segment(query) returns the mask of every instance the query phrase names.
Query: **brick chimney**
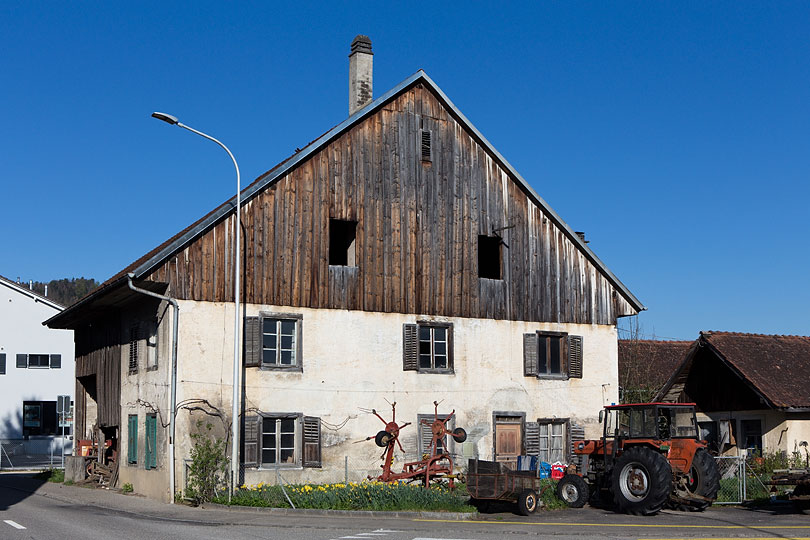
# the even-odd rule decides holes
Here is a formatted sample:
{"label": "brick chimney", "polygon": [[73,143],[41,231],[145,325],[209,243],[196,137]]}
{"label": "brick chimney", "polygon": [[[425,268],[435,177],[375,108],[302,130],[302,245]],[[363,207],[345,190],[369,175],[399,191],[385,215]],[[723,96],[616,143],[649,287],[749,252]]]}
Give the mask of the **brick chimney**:
{"label": "brick chimney", "polygon": [[350,61],[349,88],[349,115],[354,114],[358,110],[372,101],[373,55],[371,45],[371,41],[368,36],[362,35],[357,35],[352,42],[351,46]]}

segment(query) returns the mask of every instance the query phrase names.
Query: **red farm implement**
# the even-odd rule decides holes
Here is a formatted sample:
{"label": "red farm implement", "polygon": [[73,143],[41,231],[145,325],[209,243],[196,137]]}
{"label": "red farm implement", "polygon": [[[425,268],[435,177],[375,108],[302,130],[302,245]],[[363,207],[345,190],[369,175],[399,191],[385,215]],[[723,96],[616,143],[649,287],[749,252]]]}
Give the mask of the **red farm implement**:
{"label": "red farm implement", "polygon": [[456,411],[451,412],[446,418],[440,418],[438,414],[438,402],[434,402],[434,420],[430,422],[423,419],[422,424],[430,427],[432,435],[431,442],[420,460],[405,463],[401,472],[396,473],[391,470],[393,462],[394,450],[396,445],[404,454],[404,450],[399,440],[400,431],[411,423],[407,422],[400,425],[396,424],[396,401],[392,405],[392,420],[388,422],[372,409],[372,413],[385,424],[385,429],[379,432],[373,437],[369,437],[365,440],[374,439],[376,444],[385,449],[381,455],[383,460],[382,473],[377,479],[383,482],[419,482],[428,487],[433,480],[448,479],[450,487],[454,487],[454,481],[457,476],[453,474],[453,460],[446,447],[446,437],[450,436],[458,443],[464,442],[468,436],[463,428],[457,428],[451,431],[447,429],[447,423]]}

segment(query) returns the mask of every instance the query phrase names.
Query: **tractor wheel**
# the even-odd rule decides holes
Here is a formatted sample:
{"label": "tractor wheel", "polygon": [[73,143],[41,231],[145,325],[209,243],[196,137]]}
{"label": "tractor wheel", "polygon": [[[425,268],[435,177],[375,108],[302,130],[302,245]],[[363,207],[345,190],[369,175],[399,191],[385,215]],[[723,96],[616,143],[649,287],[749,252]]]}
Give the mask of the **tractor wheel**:
{"label": "tractor wheel", "polygon": [[558,483],[556,489],[557,496],[565,502],[570,508],[582,508],[589,498],[589,489],[588,485],[583,478],[575,474],[566,474]]}
{"label": "tractor wheel", "polygon": [[[693,493],[708,498],[712,500],[716,499],[720,484],[720,475],[715,461],[705,448],[700,448],[696,452],[692,462],[692,466],[688,477],[687,488]],[[690,504],[685,505],[685,509],[691,511],[702,511],[711,505],[711,502],[705,501],[695,501]]]}
{"label": "tractor wheel", "polygon": [[386,431],[379,431],[375,437],[375,442],[377,446],[382,447],[386,447],[391,439],[391,434]]}
{"label": "tractor wheel", "polygon": [[614,501],[618,509],[623,512],[636,515],[651,515],[659,512],[668,500],[672,490],[672,477],[671,466],[665,457],[656,451],[645,447],[630,447],[617,459],[612,475],[612,491],[614,495]]}
{"label": "tractor wheel", "polygon": [[525,516],[529,516],[536,511],[538,505],[537,494],[532,489],[526,489],[521,492],[518,498],[517,504],[518,504],[519,513]]}
{"label": "tractor wheel", "polygon": [[452,436],[454,440],[458,443],[462,443],[466,441],[467,437],[466,431],[463,428],[459,427],[452,430]]}

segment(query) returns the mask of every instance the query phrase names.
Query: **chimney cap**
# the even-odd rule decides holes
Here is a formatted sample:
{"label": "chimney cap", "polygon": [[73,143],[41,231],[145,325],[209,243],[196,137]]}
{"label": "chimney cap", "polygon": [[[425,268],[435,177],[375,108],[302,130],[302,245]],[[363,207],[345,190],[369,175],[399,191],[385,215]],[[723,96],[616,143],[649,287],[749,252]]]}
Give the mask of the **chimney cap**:
{"label": "chimney cap", "polygon": [[357,52],[361,52],[367,54],[373,55],[371,41],[369,37],[365,35],[357,35],[353,40],[351,46],[351,52],[349,56],[353,55]]}

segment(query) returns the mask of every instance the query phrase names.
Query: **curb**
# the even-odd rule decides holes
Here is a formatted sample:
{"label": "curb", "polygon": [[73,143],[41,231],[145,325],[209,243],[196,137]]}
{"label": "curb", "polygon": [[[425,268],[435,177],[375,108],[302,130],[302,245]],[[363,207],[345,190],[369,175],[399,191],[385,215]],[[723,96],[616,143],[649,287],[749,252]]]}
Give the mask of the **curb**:
{"label": "curb", "polygon": [[473,519],[478,516],[477,512],[464,513],[460,512],[431,512],[348,510],[297,509],[285,508],[239,506],[232,506],[209,502],[198,506],[204,509],[213,509],[237,512],[260,513],[267,513],[283,515],[304,516],[308,515],[313,516],[367,517],[399,518],[412,519],[437,519],[463,521]]}

